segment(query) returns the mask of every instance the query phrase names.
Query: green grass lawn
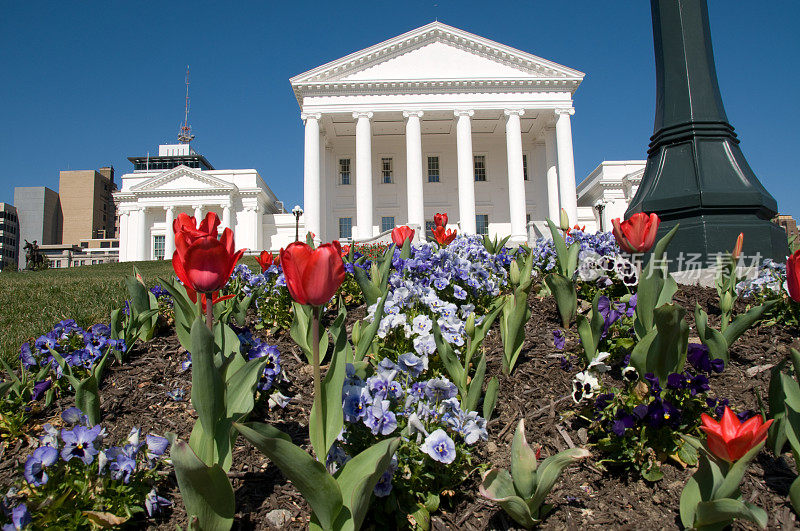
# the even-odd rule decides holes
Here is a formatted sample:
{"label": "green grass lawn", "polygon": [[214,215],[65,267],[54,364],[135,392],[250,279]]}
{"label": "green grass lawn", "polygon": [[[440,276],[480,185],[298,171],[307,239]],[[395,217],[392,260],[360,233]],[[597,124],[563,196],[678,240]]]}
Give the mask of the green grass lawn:
{"label": "green grass lawn", "polygon": [[[113,263],[31,272],[0,272],[0,356],[7,360],[16,359],[22,343],[49,331],[56,322],[68,318],[75,319],[79,326],[87,327],[100,322],[108,323],[112,309],[122,307],[127,296],[124,280],[126,275],[132,275],[134,264],[139,269],[149,287],[153,286],[159,277],[169,278],[174,272],[170,261],[150,261],[131,263]],[[249,257],[242,261],[256,271],[260,271],[254,259]]]}

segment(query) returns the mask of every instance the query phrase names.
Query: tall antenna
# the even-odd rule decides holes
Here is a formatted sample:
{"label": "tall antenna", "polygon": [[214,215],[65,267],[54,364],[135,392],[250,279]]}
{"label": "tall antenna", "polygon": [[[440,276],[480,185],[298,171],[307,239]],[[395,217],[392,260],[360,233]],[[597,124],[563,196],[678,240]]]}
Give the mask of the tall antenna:
{"label": "tall antenna", "polygon": [[191,128],[188,122],[189,105],[190,101],[189,96],[189,66],[187,65],[185,85],[186,83],[185,110],[185,118],[183,123],[180,128],[180,131],[178,135],[178,139],[179,143],[186,144],[190,143],[195,137],[191,132]]}

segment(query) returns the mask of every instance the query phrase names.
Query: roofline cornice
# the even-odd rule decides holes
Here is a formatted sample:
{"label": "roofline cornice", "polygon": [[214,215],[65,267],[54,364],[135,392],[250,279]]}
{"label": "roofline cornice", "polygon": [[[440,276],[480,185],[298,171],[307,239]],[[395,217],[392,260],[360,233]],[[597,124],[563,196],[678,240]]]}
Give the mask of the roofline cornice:
{"label": "roofline cornice", "polygon": [[[326,82],[331,83],[330,78],[335,75],[341,76],[368,68],[373,65],[403,54],[429,42],[444,41],[502,63],[542,75],[543,79],[564,80],[572,81],[576,88],[586,74],[579,71],[502,44],[447,25],[437,21],[330,62],[290,78],[290,82],[300,102],[299,86]],[[373,83],[385,80],[374,80]],[[426,81],[411,81],[414,83]]]}

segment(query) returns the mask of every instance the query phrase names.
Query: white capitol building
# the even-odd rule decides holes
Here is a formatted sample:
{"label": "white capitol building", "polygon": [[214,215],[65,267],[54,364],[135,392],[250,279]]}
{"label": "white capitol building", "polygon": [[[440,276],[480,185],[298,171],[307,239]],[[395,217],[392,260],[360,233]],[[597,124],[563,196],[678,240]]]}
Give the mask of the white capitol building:
{"label": "white capitol building", "polygon": [[[437,22],[432,23],[298,75],[290,80],[304,123],[303,213],[301,231],[312,231],[318,240],[373,240],[397,225],[429,226],[435,212],[448,212],[451,226],[465,233],[510,234],[513,242],[522,242],[545,232],[545,218],[557,218],[560,207],[586,229],[609,228],[611,218],[621,216],[640,179],[644,161],[604,162],[576,189],[571,126],[573,95],[584,77],[584,73]],[[199,216],[213,210],[235,232],[237,247],[247,247],[250,251],[277,250],[294,240],[295,218],[286,211],[256,170],[217,170],[185,144],[159,146],[159,157],[131,157],[135,170],[122,176],[122,189],[114,195],[120,216],[120,262],[172,257],[171,222],[180,211]]]}

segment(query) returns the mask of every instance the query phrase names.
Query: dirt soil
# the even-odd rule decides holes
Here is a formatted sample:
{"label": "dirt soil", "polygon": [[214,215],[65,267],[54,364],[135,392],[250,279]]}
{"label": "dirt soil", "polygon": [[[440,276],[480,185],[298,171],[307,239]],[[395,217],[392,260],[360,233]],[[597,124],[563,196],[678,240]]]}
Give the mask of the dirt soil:
{"label": "dirt soil", "polygon": [[[485,340],[489,374],[498,375],[501,383],[497,410],[488,425],[489,441],[476,446],[477,457],[495,466],[508,467],[511,439],[519,418],[525,418],[529,443],[543,446],[543,457],[585,442],[585,433],[572,427],[568,415],[576,408],[570,396],[571,380],[577,369],[563,370],[560,353],[553,349],[552,332],[560,323],[553,298],[530,297],[533,317],[526,325],[527,338],[518,364],[511,378],[500,375],[502,348],[497,331]],[[566,470],[547,499],[555,507],[542,524],[541,529],[680,529],[678,512],[680,491],[693,471],[666,464],[662,481],[649,483],[637,475],[599,470],[594,456]],[[161,435],[170,430],[187,439],[196,416],[190,402],[191,375],[180,370],[185,354],[169,330],[146,345],[136,347],[126,365],[112,365],[103,381],[101,394],[104,423],[114,441],[124,438],[133,426]],[[269,460],[240,438],[235,449],[231,476],[236,494],[237,511],[234,530],[306,529],[310,511],[301,496]],[[789,346],[799,347],[798,330],[779,326],[748,330],[731,349],[731,363],[723,374],[711,376],[711,396],[728,397],[734,410],[759,410],[759,396],[766,400],[771,368],[788,354]],[[278,346],[292,399],[287,409],[257,409],[250,418],[268,421],[291,435],[295,443],[308,447],[307,428],[312,386],[310,367],[302,361],[302,353],[286,334],[268,338],[263,330],[254,334]],[[797,475],[789,455],[775,457],[765,449],[751,466],[742,485],[743,497],[768,511],[770,529],[788,529],[799,527],[788,500],[788,486]],[[477,472],[464,482],[450,505],[456,510],[434,514],[432,529],[517,529],[515,523],[501,510],[479,496]],[[159,492],[174,501],[174,507],[159,518],[136,523],[137,528],[173,530],[188,523],[173,475],[165,473]],[[712,324],[718,326],[719,310],[716,306],[716,291],[704,288],[683,286],[674,299],[688,310],[687,320],[693,325],[692,310],[697,302],[710,314]],[[18,474],[31,449],[22,441],[0,448],[0,483],[3,493]],[[44,422],[58,423],[60,410],[72,405],[69,396],[35,418],[35,435]],[[272,528],[267,515],[274,510],[287,510],[292,522]],[[186,398],[177,402],[166,395],[177,387],[183,390]],[[350,323],[364,314],[363,308],[356,308],[347,316]],[[756,529],[749,524],[735,524],[735,529]],[[567,343],[567,350],[577,351],[575,344]]]}

